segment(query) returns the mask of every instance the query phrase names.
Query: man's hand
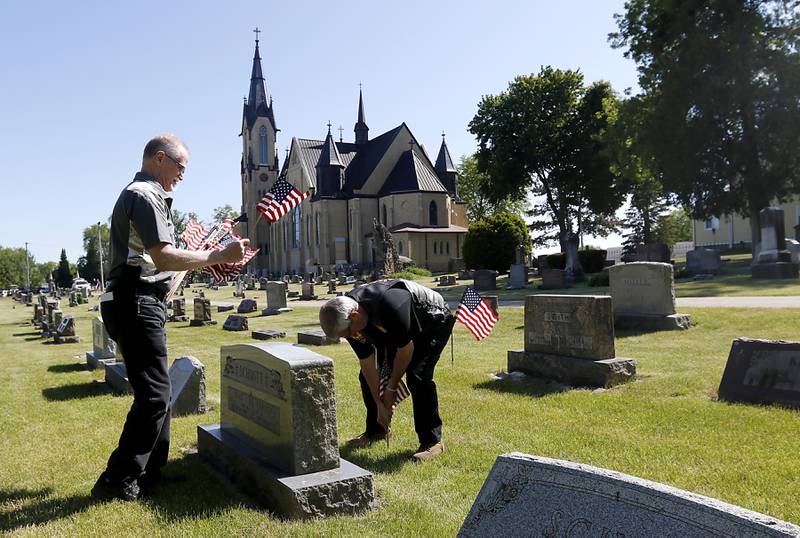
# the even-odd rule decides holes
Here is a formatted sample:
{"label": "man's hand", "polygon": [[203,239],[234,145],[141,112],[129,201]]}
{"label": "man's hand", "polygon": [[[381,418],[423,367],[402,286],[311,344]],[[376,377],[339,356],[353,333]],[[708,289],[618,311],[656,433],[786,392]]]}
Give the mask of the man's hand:
{"label": "man's hand", "polygon": [[228,244],[223,250],[219,251],[220,263],[234,263],[242,260],[246,252],[246,249],[249,244],[249,239],[245,238]]}
{"label": "man's hand", "polygon": [[388,408],[382,403],[377,405],[378,416],[377,420],[380,425],[384,427],[385,430],[388,434],[390,431],[390,427],[392,416],[392,411]]}
{"label": "man's hand", "polygon": [[396,398],[397,394],[396,391],[391,391],[387,388],[384,392],[381,398],[384,406],[388,410],[392,411],[396,405]]}

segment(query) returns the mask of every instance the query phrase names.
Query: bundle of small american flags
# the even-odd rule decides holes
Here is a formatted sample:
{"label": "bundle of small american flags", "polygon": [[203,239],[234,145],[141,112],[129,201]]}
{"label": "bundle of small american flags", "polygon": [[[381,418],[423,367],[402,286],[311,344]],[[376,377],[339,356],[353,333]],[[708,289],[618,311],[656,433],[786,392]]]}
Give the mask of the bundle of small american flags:
{"label": "bundle of small american flags", "polygon": [[258,202],[256,208],[268,222],[276,222],[284,215],[290,211],[310,195],[310,191],[303,193],[284,179],[283,177],[278,177],[274,184],[263,198]]}
{"label": "bundle of small american flags", "polygon": [[[229,244],[240,239],[238,235],[232,232],[233,227],[235,223],[229,218],[209,231],[201,224],[191,219],[187,225],[181,237],[188,250],[222,250]],[[228,278],[238,275],[242,267],[260,250],[247,248],[244,258],[238,262],[206,266],[203,271],[211,274],[217,282],[223,282]]]}
{"label": "bundle of small american flags", "polygon": [[456,315],[456,319],[465,325],[470,332],[474,335],[477,340],[481,340],[489,335],[499,319],[488,303],[487,300],[471,287],[467,287],[462,298]]}
{"label": "bundle of small american flags", "polygon": [[[391,376],[391,368],[390,368],[387,360],[385,360],[381,366],[379,386],[379,396],[383,396]],[[396,389],[396,399],[393,408],[395,407],[410,395],[410,391],[401,379],[398,383]]]}

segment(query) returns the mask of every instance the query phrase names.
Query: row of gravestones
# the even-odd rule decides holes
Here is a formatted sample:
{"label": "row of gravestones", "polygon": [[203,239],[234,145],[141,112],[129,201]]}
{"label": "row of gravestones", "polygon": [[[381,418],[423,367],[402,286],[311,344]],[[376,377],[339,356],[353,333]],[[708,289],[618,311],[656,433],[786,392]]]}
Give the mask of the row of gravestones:
{"label": "row of gravestones", "polygon": [[75,320],[73,316],[67,315],[65,316],[60,308],[60,302],[56,299],[50,298],[44,295],[40,295],[38,303],[32,304],[33,308],[33,313],[32,324],[41,330],[41,336],[44,338],[52,338],[54,343],[58,344],[69,343],[78,343],[81,339],[76,335],[75,328]]}

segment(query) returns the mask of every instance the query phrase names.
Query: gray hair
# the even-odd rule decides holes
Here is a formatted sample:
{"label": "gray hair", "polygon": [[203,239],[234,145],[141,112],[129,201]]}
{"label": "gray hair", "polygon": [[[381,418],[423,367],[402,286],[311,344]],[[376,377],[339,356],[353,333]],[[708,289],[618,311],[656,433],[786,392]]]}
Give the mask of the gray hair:
{"label": "gray hair", "polygon": [[320,325],[323,331],[327,336],[332,338],[337,336],[341,332],[349,327],[351,322],[349,318],[350,313],[358,308],[358,303],[353,299],[347,296],[338,296],[329,300],[320,308],[319,317]]}
{"label": "gray hair", "polygon": [[143,152],[143,162],[153,158],[158,151],[162,151],[170,157],[176,160],[180,157],[181,153],[185,152],[188,156],[188,148],[181,140],[171,133],[162,133],[153,137],[146,145]]}

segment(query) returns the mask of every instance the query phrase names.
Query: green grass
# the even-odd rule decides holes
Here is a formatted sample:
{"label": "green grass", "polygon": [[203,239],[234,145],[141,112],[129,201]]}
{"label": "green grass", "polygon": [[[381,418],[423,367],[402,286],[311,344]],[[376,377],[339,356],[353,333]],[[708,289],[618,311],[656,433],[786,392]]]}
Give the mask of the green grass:
{"label": "green grass", "polygon": [[[357,535],[449,536],[456,533],[498,454],[517,451],[600,466],[693,491],[793,522],[800,522],[800,442],[797,412],[776,407],[724,404],[714,399],[732,340],[738,336],[795,339],[799,309],[687,309],[698,325],[685,333],[617,334],[617,355],[638,359],[638,380],[598,394],[585,389],[554,393],[551,385],[536,382],[492,381],[488,375],[506,368],[506,350],[522,347],[523,309],[501,308],[501,320],[491,337],[477,344],[460,324],[455,331],[455,366],[446,349],[436,373],[447,449],[443,456],[418,467],[406,461],[416,444],[409,402],[402,404],[395,419],[393,443],[356,451],[342,450],[342,456],[373,472],[380,506],[362,515],[303,522],[283,522],[257,507],[199,459],[196,453],[196,425],[219,420],[219,345],[250,341],[249,334],[224,332],[220,326],[189,328],[188,323],[168,324],[170,358],[191,353],[206,365],[210,413],[173,419],[171,452],[167,472],[185,472],[191,479],[167,487],[150,500],[133,503],[94,503],[88,493],[115,445],[131,399],[107,393],[100,372],[83,369],[84,353],[91,348],[91,316],[85,305],[63,311],[76,316],[81,344],[49,345],[36,338],[26,321],[33,311],[6,299],[0,300],[0,462],[0,532],[24,535]],[[363,412],[357,378],[358,364],[348,345],[314,348],[335,360],[339,444],[363,431]],[[251,328],[281,328],[292,342],[298,329],[316,325],[317,310],[292,301],[295,312],[268,318],[250,315]],[[206,295],[234,302],[231,286]],[[247,292],[263,302],[265,292]],[[221,323],[228,313],[214,315]]]}

